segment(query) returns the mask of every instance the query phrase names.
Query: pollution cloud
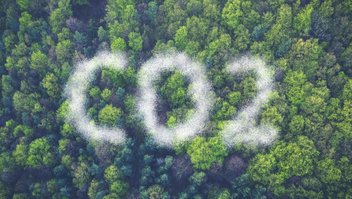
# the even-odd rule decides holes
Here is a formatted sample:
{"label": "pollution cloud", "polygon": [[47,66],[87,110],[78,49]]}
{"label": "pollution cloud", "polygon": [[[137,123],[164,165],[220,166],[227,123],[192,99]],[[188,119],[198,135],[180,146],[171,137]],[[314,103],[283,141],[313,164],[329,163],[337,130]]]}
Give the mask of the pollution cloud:
{"label": "pollution cloud", "polygon": [[[205,67],[189,58],[184,53],[171,53],[167,54],[160,54],[155,56],[143,64],[138,74],[138,79],[139,91],[137,100],[138,110],[143,117],[147,132],[152,135],[156,143],[164,146],[171,147],[176,143],[191,139],[195,136],[203,133],[206,123],[209,118],[209,114],[214,102],[214,94],[212,90],[211,84],[207,81]],[[88,139],[111,142],[117,144],[124,143],[126,136],[125,130],[115,127],[98,126],[87,115],[86,109],[87,99],[87,91],[95,76],[95,73],[105,67],[119,70],[123,70],[126,66],[127,60],[123,53],[112,53],[104,51],[97,54],[94,58],[82,61],[78,63],[65,88],[65,94],[69,103],[69,113],[66,118],[75,126],[78,131]],[[259,114],[260,108],[267,102],[273,87],[272,77],[268,69],[263,61],[257,57],[245,56],[228,65],[228,71],[233,74],[254,71],[257,76],[257,81],[258,93],[251,103],[242,109],[238,115],[226,125],[222,132],[223,137],[226,144],[231,147],[235,144],[248,144],[258,146],[263,146],[270,145],[277,137],[277,131],[273,128],[267,125],[256,126],[256,120]],[[171,128],[159,123],[156,109],[157,97],[154,82],[159,79],[162,72],[168,70],[177,70],[190,79],[189,93],[195,105],[193,114],[183,122]]]}

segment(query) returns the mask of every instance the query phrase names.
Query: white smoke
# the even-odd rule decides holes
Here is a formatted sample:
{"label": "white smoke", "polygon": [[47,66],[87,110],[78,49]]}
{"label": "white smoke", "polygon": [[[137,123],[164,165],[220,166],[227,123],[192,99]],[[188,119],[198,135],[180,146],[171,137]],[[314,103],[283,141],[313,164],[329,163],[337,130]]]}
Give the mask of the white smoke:
{"label": "white smoke", "polygon": [[[195,136],[204,132],[205,125],[209,117],[210,110],[214,101],[214,94],[211,87],[211,84],[207,81],[205,67],[198,63],[193,61],[184,54],[180,53],[169,53],[171,54],[158,55],[143,64],[138,74],[139,94],[138,101],[138,110],[144,118],[144,121],[148,131],[154,138],[157,143],[171,148],[176,142],[180,142],[191,139]],[[101,52],[92,59],[83,61],[78,64],[70,78],[65,88],[65,94],[68,99],[69,105],[69,113],[67,117],[70,122],[73,123],[77,130],[88,139],[103,141],[107,141],[118,144],[124,142],[126,135],[124,130],[114,127],[97,126],[87,115],[86,108],[87,101],[86,94],[89,87],[95,76],[95,73],[105,67],[119,70],[123,70],[126,66],[126,57],[122,54],[113,54],[109,52]],[[267,102],[272,90],[272,77],[264,62],[258,58],[245,56],[240,59],[235,61],[227,67],[232,74],[252,71],[256,72],[257,80],[258,93],[254,100],[247,106],[231,121],[226,125],[222,133],[225,142],[230,147],[237,143],[255,145],[270,145],[277,137],[277,132],[274,128],[264,125],[256,126],[256,119],[259,113],[261,106]],[[161,72],[169,70],[178,70],[190,79],[191,83],[189,88],[189,92],[195,105],[195,112],[186,121],[179,124],[173,128],[169,128],[164,125],[158,123],[158,117],[156,112],[157,96],[154,86],[155,81],[160,78]]]}
{"label": "white smoke", "polygon": [[[154,138],[157,143],[162,145],[171,147],[174,143],[187,140],[203,132],[205,124],[209,117],[209,113],[210,109],[213,104],[213,94],[211,86],[207,80],[204,66],[193,61],[184,54],[180,53],[170,53],[172,54],[158,55],[144,63],[142,66],[138,76],[139,89],[138,109],[144,118],[144,121],[148,131]],[[181,73],[189,78],[191,82],[189,92],[193,101],[195,102],[195,113],[193,113],[191,118],[189,118],[184,122],[179,124],[173,128],[168,128],[164,125],[158,124],[158,117],[156,111],[157,95],[154,86],[154,82],[159,78],[162,71],[166,71],[168,70],[179,70]]]}
{"label": "white smoke", "polygon": [[236,144],[247,144],[256,146],[260,145],[264,146],[269,145],[278,137],[278,133],[275,129],[271,127],[266,125],[256,126],[256,120],[259,113],[260,109],[268,100],[273,88],[273,83],[272,76],[269,70],[265,64],[262,60],[256,57],[248,56],[244,56],[228,65],[228,71],[233,74],[254,71],[258,77],[256,82],[258,90],[258,94],[249,105],[242,109],[240,113],[231,121],[225,126],[222,132],[225,143],[230,147]]}
{"label": "white smoke", "polygon": [[121,54],[113,54],[109,52],[102,52],[97,54],[94,58],[80,62],[76,67],[73,73],[70,77],[68,82],[65,88],[65,94],[68,99],[69,107],[69,113],[67,117],[70,122],[72,122],[79,132],[83,134],[87,139],[92,139],[102,141],[107,141],[118,144],[124,142],[125,138],[125,132],[119,128],[111,127],[100,127],[95,124],[91,119],[87,117],[86,107],[87,101],[86,95],[90,84],[93,80],[97,71],[105,67],[120,70],[124,69],[127,62],[125,56]]}

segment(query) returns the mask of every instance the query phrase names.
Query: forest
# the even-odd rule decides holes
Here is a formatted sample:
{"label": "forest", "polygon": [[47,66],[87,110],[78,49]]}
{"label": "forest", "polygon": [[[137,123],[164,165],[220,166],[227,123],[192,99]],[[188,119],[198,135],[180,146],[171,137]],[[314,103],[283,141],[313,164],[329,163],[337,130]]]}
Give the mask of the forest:
{"label": "forest", "polygon": [[[352,0],[346,0],[0,0],[0,199],[86,199],[170,199],[301,198],[352,198]],[[181,52],[205,67],[205,75],[212,88],[214,102],[209,111],[209,118],[199,135],[168,147],[158,144],[146,126],[145,119],[139,110],[139,74],[142,66],[156,55],[171,52]],[[260,107],[259,114],[249,122],[259,125],[271,125],[277,133],[277,138],[269,145],[258,145],[232,141],[230,148],[223,139],[224,128],[259,94],[257,81],[261,74],[251,73],[231,74],[226,68],[232,61],[248,55],[259,57],[263,60],[272,73],[273,89],[267,102]],[[93,58],[102,51],[114,53],[124,53],[127,65],[121,70],[105,67],[97,71],[86,92],[84,108],[90,121],[98,126],[122,128],[127,135],[122,143],[87,138],[67,117],[70,113],[70,101],[65,93],[66,86],[79,63]],[[179,70],[162,71],[154,86],[158,100],[156,106],[158,123],[170,129],[188,120],[196,108],[196,103],[190,94],[193,82]],[[244,135],[249,132],[239,132]]]}

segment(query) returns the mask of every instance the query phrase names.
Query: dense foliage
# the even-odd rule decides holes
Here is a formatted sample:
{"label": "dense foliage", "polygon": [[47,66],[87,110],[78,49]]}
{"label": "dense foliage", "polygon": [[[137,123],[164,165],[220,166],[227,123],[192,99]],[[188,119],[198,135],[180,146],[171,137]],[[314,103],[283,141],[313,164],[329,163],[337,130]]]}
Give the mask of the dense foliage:
{"label": "dense foliage", "polygon": [[[135,0],[0,0],[0,85],[1,91],[0,114],[0,198],[154,198],[213,198],[352,198],[352,0],[274,0],[270,1],[250,0]],[[207,75],[214,88],[216,100],[204,135],[169,149],[158,146],[148,135],[136,107],[137,74],[139,67],[156,52],[181,51],[207,66]],[[225,123],[229,120],[256,95],[255,74],[233,76],[224,70],[226,64],[235,57],[248,53],[261,56],[275,73],[275,90],[269,103],[262,108],[258,123],[270,123],[280,131],[280,139],[273,145],[266,148],[257,148],[246,145],[238,145],[228,149],[222,141],[219,134]],[[63,89],[75,64],[81,60],[92,57],[100,50],[125,51],[128,57],[128,68],[123,71],[104,69],[98,73],[88,92],[87,114],[98,124],[124,128],[128,134],[127,140],[122,146],[85,140],[65,118],[68,105],[63,94]],[[160,101],[157,107],[160,121],[171,128],[188,117],[194,106],[187,92],[190,82],[176,70],[162,75],[156,86]]]}

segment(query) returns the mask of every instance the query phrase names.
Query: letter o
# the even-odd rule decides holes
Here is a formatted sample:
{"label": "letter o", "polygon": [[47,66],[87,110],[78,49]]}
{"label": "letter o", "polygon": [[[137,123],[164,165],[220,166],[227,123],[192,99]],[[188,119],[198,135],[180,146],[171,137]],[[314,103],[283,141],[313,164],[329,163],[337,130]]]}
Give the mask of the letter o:
{"label": "letter o", "polygon": [[[139,92],[138,107],[139,111],[142,115],[148,132],[152,135],[157,143],[164,146],[172,146],[175,142],[183,141],[190,139],[196,135],[201,133],[209,116],[209,112],[213,102],[213,94],[210,83],[207,81],[205,69],[201,64],[194,62],[183,53],[170,53],[172,54],[158,55],[152,58],[143,64],[138,75]],[[184,122],[177,125],[173,128],[168,128],[158,123],[158,119],[155,108],[156,107],[157,95],[155,90],[153,87],[153,82],[160,77],[161,71],[172,70],[176,70],[176,69],[189,78],[191,82],[189,91],[192,99],[195,103],[195,113]]]}

